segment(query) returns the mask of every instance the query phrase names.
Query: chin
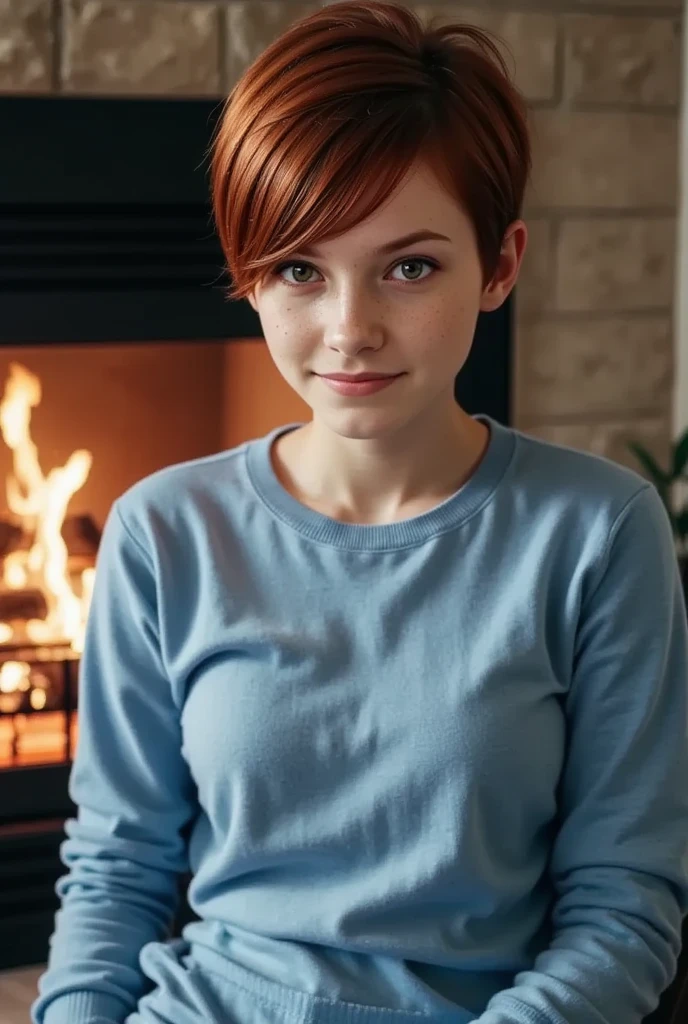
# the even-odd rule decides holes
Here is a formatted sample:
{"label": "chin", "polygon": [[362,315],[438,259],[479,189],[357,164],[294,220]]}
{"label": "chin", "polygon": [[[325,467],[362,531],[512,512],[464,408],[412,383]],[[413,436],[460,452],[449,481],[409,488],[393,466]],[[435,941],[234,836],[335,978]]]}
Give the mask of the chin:
{"label": "chin", "polygon": [[342,409],[339,416],[330,410],[324,415],[319,415],[314,409],[314,417],[318,423],[339,436],[354,440],[370,440],[383,437],[395,432],[404,426],[409,419],[408,415],[401,416],[398,410],[388,409],[368,410]]}

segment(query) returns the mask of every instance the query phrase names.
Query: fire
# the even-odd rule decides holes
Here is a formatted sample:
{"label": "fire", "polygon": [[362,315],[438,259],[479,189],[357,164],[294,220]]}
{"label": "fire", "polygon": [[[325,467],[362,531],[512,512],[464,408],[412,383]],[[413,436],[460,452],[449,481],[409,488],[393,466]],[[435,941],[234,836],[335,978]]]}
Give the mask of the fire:
{"label": "fire", "polygon": [[[95,570],[91,568],[82,571],[76,591],[68,571],[68,550],[61,533],[69,501],[87,480],[92,464],[92,452],[82,449],[73,452],[65,464],[52,469],[46,476],[40,467],[37,448],[30,435],[31,410],[41,402],[41,384],[37,376],[18,363],[12,363],[3,398],[0,402],[0,428],[5,442],[13,453],[13,470],[6,482],[7,503],[11,512],[20,519],[23,528],[33,540],[29,549],[12,551],[4,558],[3,581],[7,589],[35,588],[43,592],[47,607],[46,618],[28,620],[25,625],[26,637],[35,644],[66,643],[75,653],[83,650],[86,620],[91,599]],[[8,665],[20,666],[19,662],[5,664],[0,687],[9,686],[10,678],[21,678],[23,670],[19,667],[9,670]],[[8,623],[0,621],[0,644],[15,640],[15,629]]]}

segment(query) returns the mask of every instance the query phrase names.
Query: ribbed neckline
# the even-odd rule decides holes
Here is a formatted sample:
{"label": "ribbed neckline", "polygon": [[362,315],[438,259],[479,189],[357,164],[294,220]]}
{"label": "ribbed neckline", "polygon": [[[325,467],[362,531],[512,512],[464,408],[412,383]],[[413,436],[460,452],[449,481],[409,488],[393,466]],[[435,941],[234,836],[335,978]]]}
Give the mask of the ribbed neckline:
{"label": "ribbed neckline", "polygon": [[515,446],[515,433],[486,414],[479,414],[473,417],[490,427],[490,440],[482,460],[470,478],[450,497],[430,510],[417,516],[389,524],[361,524],[340,522],[302,504],[287,491],[276,474],[271,461],[272,444],[280,436],[305,424],[297,422],[279,426],[262,437],[250,441],[245,445],[246,464],[251,483],[257,495],[271,512],[301,534],[322,544],[354,551],[372,551],[391,550],[417,545],[434,536],[459,526],[486,504],[498,486],[511,460]]}

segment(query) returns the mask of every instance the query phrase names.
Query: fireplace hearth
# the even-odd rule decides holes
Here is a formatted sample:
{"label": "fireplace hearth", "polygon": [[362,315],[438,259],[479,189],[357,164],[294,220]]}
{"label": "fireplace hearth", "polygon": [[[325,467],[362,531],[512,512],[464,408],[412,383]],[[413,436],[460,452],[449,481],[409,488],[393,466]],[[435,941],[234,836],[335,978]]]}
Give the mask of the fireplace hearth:
{"label": "fireplace hearth", "polygon": [[[44,402],[32,412],[37,466],[64,468],[77,450],[92,453],[92,468],[65,506],[60,528],[75,599],[88,601],[99,533],[110,505],[128,484],[155,468],[228,447],[227,406],[245,408],[261,396],[233,392],[232,346],[240,344],[258,353],[263,347],[260,322],[247,301],[227,302],[221,251],[212,224],[207,173],[208,151],[220,104],[205,100],[0,96],[0,132],[4,152],[0,167],[0,388],[14,365],[40,377]],[[8,491],[0,503],[0,605],[0,969],[45,961],[56,908],[55,883],[64,870],[58,858],[66,818],[74,813],[67,788],[72,756],[78,737],[79,641],[54,631],[41,639],[40,623],[50,617],[51,599],[33,578],[12,585],[7,559],[34,542],[12,535],[19,527],[8,483],[16,469],[7,440],[0,440],[0,487]],[[479,319],[474,348],[456,383],[456,398],[469,413],[486,412],[502,423],[510,424],[512,301]],[[33,621],[33,631],[16,625]]]}

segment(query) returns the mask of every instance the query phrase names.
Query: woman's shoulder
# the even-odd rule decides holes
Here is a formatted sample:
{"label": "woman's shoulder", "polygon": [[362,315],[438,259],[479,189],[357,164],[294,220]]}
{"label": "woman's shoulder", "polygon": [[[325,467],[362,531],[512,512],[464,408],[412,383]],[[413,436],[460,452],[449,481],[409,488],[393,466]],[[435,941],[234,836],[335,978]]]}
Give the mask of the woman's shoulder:
{"label": "woman's shoulder", "polygon": [[131,532],[152,543],[172,532],[180,541],[187,532],[193,532],[202,524],[240,508],[248,498],[245,459],[246,450],[252,442],[248,441],[229,449],[168,465],[138,480],[121,494],[114,504],[121,519]]}
{"label": "woman's shoulder", "polygon": [[640,492],[652,486],[647,479],[634,469],[599,452],[580,449],[519,430],[513,430],[517,438],[514,479],[538,501],[550,505],[581,510],[588,508],[593,514],[605,513],[613,519]]}

